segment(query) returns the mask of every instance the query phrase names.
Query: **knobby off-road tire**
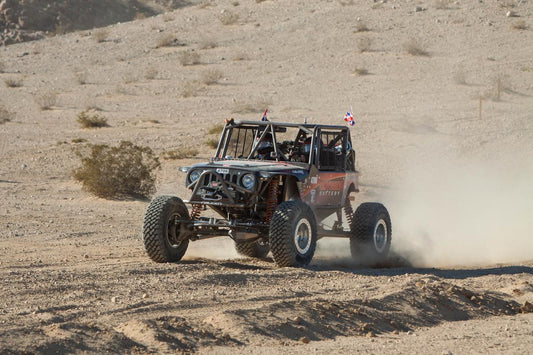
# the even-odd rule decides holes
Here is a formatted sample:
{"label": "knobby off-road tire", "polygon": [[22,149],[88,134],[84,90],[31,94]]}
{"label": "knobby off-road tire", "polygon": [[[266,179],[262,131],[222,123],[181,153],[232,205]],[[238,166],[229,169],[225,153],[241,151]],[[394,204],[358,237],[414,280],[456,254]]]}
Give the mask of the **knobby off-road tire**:
{"label": "knobby off-road tire", "polygon": [[237,252],[241,255],[248,257],[257,258],[265,258],[270,250],[268,243],[259,241],[254,241],[252,242],[235,242],[235,248]]}
{"label": "knobby off-road tire", "polygon": [[384,261],[387,257],[391,244],[392,232],[390,216],[386,208],[381,203],[363,203],[358,207],[354,213],[351,229],[352,235],[350,239],[350,244],[351,254],[357,263],[364,265],[374,265]]}
{"label": "knobby off-road tire", "polygon": [[313,212],[309,206],[303,202],[298,200],[282,202],[276,209],[270,222],[269,241],[274,260],[278,266],[283,267],[287,266],[291,267],[304,266],[310,263],[313,257],[316,248],[317,234],[316,220]]}
{"label": "knobby off-road tire", "polygon": [[159,263],[170,262],[175,262],[181,260],[187,249],[189,240],[178,241],[179,233],[179,225],[175,225],[175,219],[190,219],[187,208],[180,198],[172,196],[157,196],[150,204],[147,209],[144,220],[143,231],[143,239],[146,252],[152,260]]}

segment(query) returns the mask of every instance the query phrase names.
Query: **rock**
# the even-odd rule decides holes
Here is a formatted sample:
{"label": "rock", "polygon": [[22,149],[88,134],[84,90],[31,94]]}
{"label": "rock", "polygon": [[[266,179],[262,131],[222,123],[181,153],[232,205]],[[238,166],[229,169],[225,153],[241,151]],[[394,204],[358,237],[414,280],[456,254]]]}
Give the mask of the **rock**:
{"label": "rock", "polygon": [[145,292],[142,296],[143,299],[146,299],[148,296]]}
{"label": "rock", "polygon": [[420,6],[416,6],[414,9],[415,12],[420,12],[425,11],[425,8],[424,8]]}
{"label": "rock", "polygon": [[366,337],[371,338],[375,337],[375,334],[371,331],[369,331],[366,335]]}
{"label": "rock", "polygon": [[301,317],[297,316],[293,318],[292,321],[293,323],[298,324],[302,324],[300,323],[304,320]]}
{"label": "rock", "polygon": [[301,339],[300,337],[300,342],[305,343],[303,344],[308,344],[310,341],[311,340],[307,337],[302,337]]}
{"label": "rock", "polygon": [[450,355],[454,354],[452,352],[448,350],[445,350],[441,352],[441,355]]}
{"label": "rock", "polygon": [[114,295],[111,299],[112,304],[113,303],[116,303],[117,301],[117,297],[115,296]]}
{"label": "rock", "polygon": [[506,13],[506,17],[517,17],[517,13],[514,11],[509,11]]}

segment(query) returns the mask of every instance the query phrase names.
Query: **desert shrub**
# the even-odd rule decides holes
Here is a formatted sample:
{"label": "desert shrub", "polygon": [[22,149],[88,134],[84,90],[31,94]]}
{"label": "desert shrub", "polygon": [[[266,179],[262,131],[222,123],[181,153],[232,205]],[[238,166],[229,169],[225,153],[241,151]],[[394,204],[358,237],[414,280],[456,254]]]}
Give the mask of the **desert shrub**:
{"label": "desert shrub", "polygon": [[166,12],[163,16],[163,21],[165,22],[169,22],[174,20],[174,18],[171,14],[167,13]]}
{"label": "desert shrub", "polygon": [[460,67],[454,72],[453,76],[454,82],[459,85],[467,85],[466,75],[465,72],[462,67]]}
{"label": "desert shrub", "polygon": [[199,44],[199,49],[209,49],[216,48],[218,43],[211,39],[202,39]]}
{"label": "desert shrub", "polygon": [[93,33],[92,38],[98,43],[105,42],[107,39],[109,35],[109,34],[108,30],[104,29],[100,29],[98,30],[97,30]]}
{"label": "desert shrub", "polygon": [[23,86],[23,82],[22,79],[16,78],[5,78],[4,81],[7,87],[12,88],[22,87]]}
{"label": "desert shrub", "polygon": [[342,6],[350,6],[355,4],[354,1],[355,0],[338,0],[338,3]]}
{"label": "desert shrub", "polygon": [[157,43],[156,48],[167,47],[173,46],[177,44],[177,38],[172,34],[165,34],[159,38]]}
{"label": "desert shrub", "polygon": [[0,73],[4,73],[5,71],[5,63],[2,61],[0,61]]}
{"label": "desert shrub", "polygon": [[200,82],[196,81],[190,81],[185,83],[183,87],[181,92],[181,96],[185,98],[197,96],[201,91],[204,87]]}
{"label": "desert shrub", "polygon": [[224,25],[232,25],[238,22],[239,16],[238,14],[231,11],[224,11],[219,17],[220,22]]}
{"label": "desert shrub", "polygon": [[12,115],[1,103],[0,106],[0,124],[3,124],[10,121],[12,117]]}
{"label": "desert shrub", "polygon": [[254,102],[244,102],[236,101],[232,109],[232,113],[244,114],[249,113],[263,113],[266,108],[273,104],[270,100],[258,100]]}
{"label": "desert shrub", "polygon": [[356,26],[355,32],[365,32],[370,31],[369,27],[367,25],[364,21],[357,21],[355,26]]}
{"label": "desert shrub", "polygon": [[218,135],[222,133],[224,126],[223,124],[216,124],[208,129],[208,134],[216,134]]}
{"label": "desert shrub", "polygon": [[434,5],[436,9],[450,9],[451,4],[451,0],[435,0]]}
{"label": "desert shrub", "polygon": [[368,69],[360,67],[354,69],[354,74],[358,76],[362,76],[370,74],[369,73]]}
{"label": "desert shrub", "polygon": [[207,140],[206,139],[205,143],[209,148],[216,149],[218,146],[218,140],[213,138],[211,138]]}
{"label": "desert shrub", "polygon": [[87,72],[85,71],[75,71],[74,74],[76,81],[81,85],[85,85],[87,82]]}
{"label": "desert shrub", "polygon": [[108,126],[106,117],[98,115],[98,114],[89,115],[88,111],[83,111],[78,114],[77,122],[84,128],[93,128],[104,127]]}
{"label": "desert shrub", "polygon": [[129,196],[136,197],[147,197],[155,191],[155,179],[154,171],[160,167],[160,162],[149,147],[138,146],[128,141],[122,141],[118,146],[112,147],[105,145],[89,145],[90,151],[88,155],[78,153],[81,159],[81,166],[72,172],[73,177],[82,184],[85,190],[97,196],[104,198],[117,198]]}
{"label": "desert shrub", "polygon": [[232,55],[232,60],[235,61],[242,61],[248,59],[248,55],[244,52],[237,52]]}
{"label": "desert shrub", "polygon": [[483,96],[484,98],[493,100],[494,101],[500,101],[502,93],[506,92],[508,93],[512,92],[509,75],[503,74],[499,74],[493,77],[492,77],[490,82],[490,86]]}
{"label": "desert shrub", "polygon": [[515,22],[514,21],[511,25],[511,28],[517,30],[526,30],[529,28],[524,20],[520,20]]}
{"label": "desert shrub", "polygon": [[198,53],[191,50],[187,50],[180,53],[178,59],[180,63],[184,66],[200,64],[200,56]]}
{"label": "desert shrub", "polygon": [[41,110],[50,110],[56,105],[57,101],[57,93],[53,92],[48,92],[40,94],[36,98],[35,96],[35,100]]}
{"label": "desert shrub", "polygon": [[403,45],[405,51],[409,54],[415,56],[429,56],[429,52],[425,49],[425,45],[419,40],[413,38],[407,42]]}
{"label": "desert shrub", "polygon": [[152,80],[156,78],[158,74],[158,70],[156,68],[150,67],[152,68],[148,68],[145,73],[145,79],[150,80]]}
{"label": "desert shrub", "polygon": [[360,53],[361,52],[367,52],[371,50],[372,43],[372,39],[369,37],[362,37],[357,40],[357,45]]}
{"label": "desert shrub", "polygon": [[164,159],[171,160],[175,160],[188,158],[196,156],[199,152],[198,149],[193,148],[189,147],[183,147],[178,149],[167,151],[162,153],[162,158]]}
{"label": "desert shrub", "polygon": [[202,71],[201,80],[205,85],[212,85],[217,83],[221,79],[223,75],[221,71],[217,69],[209,69],[203,72]]}
{"label": "desert shrub", "polygon": [[73,138],[71,141],[71,143],[77,144],[80,143],[84,143],[88,141],[87,139],[83,138]]}

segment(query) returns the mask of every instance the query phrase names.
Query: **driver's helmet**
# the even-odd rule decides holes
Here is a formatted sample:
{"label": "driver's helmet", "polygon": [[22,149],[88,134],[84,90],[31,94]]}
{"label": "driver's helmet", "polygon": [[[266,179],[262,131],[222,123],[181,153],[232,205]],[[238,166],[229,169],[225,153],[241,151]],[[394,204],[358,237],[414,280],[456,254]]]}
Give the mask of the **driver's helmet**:
{"label": "driver's helmet", "polygon": [[[273,146],[272,141],[272,134],[267,132],[261,141],[259,141],[257,148],[257,152],[261,154],[268,152]],[[258,138],[257,138],[258,140],[260,139]]]}
{"label": "driver's helmet", "polygon": [[310,137],[309,137],[305,139],[304,143],[303,150],[305,154],[309,154],[311,151],[311,142],[312,138]]}

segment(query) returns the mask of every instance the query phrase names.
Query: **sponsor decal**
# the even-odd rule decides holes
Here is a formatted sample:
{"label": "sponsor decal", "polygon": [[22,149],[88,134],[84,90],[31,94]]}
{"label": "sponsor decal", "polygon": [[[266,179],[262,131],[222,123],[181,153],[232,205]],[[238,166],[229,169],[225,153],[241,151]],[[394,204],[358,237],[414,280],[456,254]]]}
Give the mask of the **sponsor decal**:
{"label": "sponsor decal", "polygon": [[227,174],[229,173],[229,169],[221,168],[217,168],[216,171],[217,173],[222,174]]}

